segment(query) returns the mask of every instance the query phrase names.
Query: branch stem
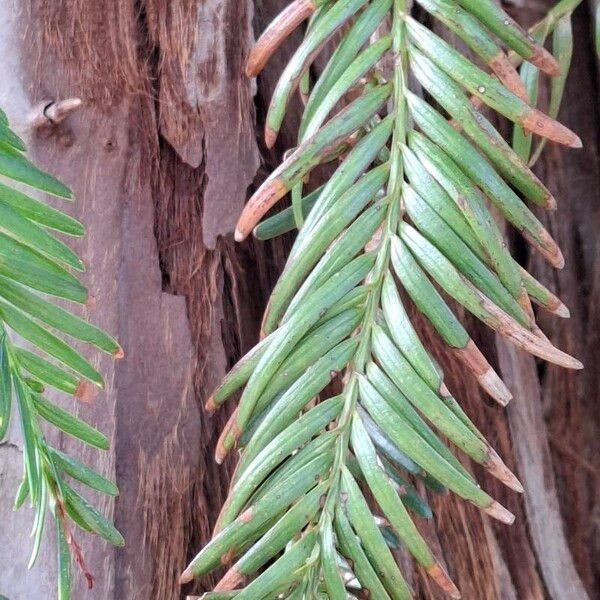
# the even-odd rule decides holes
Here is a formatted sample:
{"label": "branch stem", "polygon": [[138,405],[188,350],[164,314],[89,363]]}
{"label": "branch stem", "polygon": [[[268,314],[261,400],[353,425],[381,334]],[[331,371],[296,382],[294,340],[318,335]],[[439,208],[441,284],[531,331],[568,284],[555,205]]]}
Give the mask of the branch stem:
{"label": "branch stem", "polygon": [[359,331],[360,341],[356,354],[345,376],[345,403],[337,427],[339,432],[331,474],[331,483],[320,520],[332,519],[338,502],[340,479],[343,465],[346,464],[350,438],[350,426],[355,413],[358,394],[357,374],[364,373],[371,351],[371,335],[380,302],[382,282],[389,266],[389,237],[395,233],[403,211],[402,198],[404,171],[402,160],[402,146],[405,142],[408,123],[406,106],[407,66],[406,38],[404,20],[407,8],[407,0],[395,0],[393,10],[393,22],[392,26],[393,50],[395,58],[393,102],[392,110],[396,117],[390,153],[390,177],[387,190],[390,200],[386,222],[382,229],[377,251],[377,260],[368,280],[372,288],[367,300],[362,324]]}

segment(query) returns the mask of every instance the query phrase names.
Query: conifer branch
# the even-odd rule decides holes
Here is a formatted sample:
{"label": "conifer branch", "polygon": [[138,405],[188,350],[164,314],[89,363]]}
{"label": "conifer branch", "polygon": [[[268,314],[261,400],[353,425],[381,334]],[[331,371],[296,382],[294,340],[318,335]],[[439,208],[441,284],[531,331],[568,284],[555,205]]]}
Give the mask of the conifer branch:
{"label": "conifer branch", "polygon": [[[32,533],[33,545],[29,568],[35,564],[49,517],[53,519],[56,532],[58,565],[58,600],[69,600],[71,589],[71,561],[78,565],[91,588],[94,581],[75,538],[74,529],[96,534],[119,547],[125,541],[113,525],[72,486],[88,488],[114,497],[119,492],[114,484],[76,459],[54,448],[46,439],[44,431],[50,425],[94,448],[107,451],[109,443],[105,436],[82,420],[49,401],[44,395],[46,387],[53,388],[80,400],[91,401],[94,388],[103,388],[102,375],[62,337],[84,342],[116,358],[123,357],[123,351],[117,342],[101,330],[55,304],[52,299],[56,298],[83,305],[88,301],[88,293],[72,271],[84,271],[84,264],[70,248],[54,236],[53,232],[79,237],[84,235],[83,224],[17,189],[15,185],[0,184],[0,441],[6,437],[12,416],[18,420],[22,437],[23,480],[16,494],[14,509],[20,508],[27,499],[35,511]],[[10,128],[5,114],[0,109],[0,175],[7,179],[69,201],[72,197],[69,189],[52,177],[36,168],[24,155],[25,145]]]}
{"label": "conifer branch", "polygon": [[[570,147],[582,146],[578,136],[556,120],[570,61],[570,15],[579,2],[562,0],[529,35],[491,0],[416,0],[431,16],[457,34],[492,72],[484,71],[413,17],[409,0],[336,0],[292,3],[259,40],[249,59],[248,73],[254,77],[289,33],[309,18],[305,38],[281,76],[265,121],[266,145],[274,145],[292,94],[299,87],[306,103],[296,148],[247,202],[236,228],[237,241],[253,233],[262,240],[298,228],[295,244],[265,312],[261,342],[235,366],[208,401],[207,410],[217,410],[236,390],[243,390],[237,406],[220,439],[216,454],[219,463],[236,447],[241,450],[232,485],[211,540],[182,573],[182,584],[225,564],[229,570],[208,598],[348,598],[360,593],[376,598],[406,599],[413,596],[389,548],[401,542],[446,595],[459,599],[460,593],[412,521],[432,514],[409,480],[417,477],[434,493],[449,490],[505,524],[515,517],[480,487],[439,435],[510,488],[522,494],[523,486],[467,416],[444,382],[444,376],[411,323],[409,304],[428,320],[455,357],[493,399],[506,406],[512,395],[446,303],[449,297],[523,350],[566,368],[580,369],[582,363],[552,345],[537,325],[532,302],[561,317],[569,317],[565,304],[515,262],[489,209],[491,203],[539,254],[558,269],[564,265],[561,250],[527,204],[555,210],[556,200],[530,169],[548,140]],[[305,74],[323,46],[340,30],[340,41],[312,90]],[[314,192],[304,193],[305,182],[316,165],[335,159],[340,163],[331,178]],[[515,123],[515,140],[509,145],[479,110],[485,105]],[[554,78],[548,114],[539,109],[533,90],[542,74]],[[270,217],[266,214],[289,193],[293,206]],[[329,398],[325,391],[334,380],[340,393]],[[548,35],[553,35],[552,53],[543,46]],[[533,135],[541,137],[531,157]],[[408,89],[413,77],[420,87]]]}

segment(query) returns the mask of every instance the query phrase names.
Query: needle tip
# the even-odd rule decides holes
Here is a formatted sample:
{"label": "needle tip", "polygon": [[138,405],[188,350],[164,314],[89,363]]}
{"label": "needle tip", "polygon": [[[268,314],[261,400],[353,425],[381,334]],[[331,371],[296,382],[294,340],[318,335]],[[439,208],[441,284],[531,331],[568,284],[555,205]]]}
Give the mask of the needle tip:
{"label": "needle tip", "polygon": [[450,578],[444,569],[439,563],[435,563],[434,565],[427,569],[427,573],[446,594],[453,599],[458,600],[462,597],[460,592],[454,583]]}
{"label": "needle tip", "polygon": [[179,579],[179,581],[180,585],[184,585],[190,582],[194,579],[194,575],[191,569],[188,567],[181,575]]}
{"label": "needle tip", "polygon": [[243,576],[237,567],[234,566],[230,569],[216,586],[214,589],[215,592],[227,592],[232,590],[236,588],[243,580]]}
{"label": "needle tip", "polygon": [[265,129],[265,143],[268,149],[274,148],[273,147],[277,138],[277,132],[267,126]]}
{"label": "needle tip", "polygon": [[205,411],[209,413],[211,413],[215,412],[218,407],[219,406],[215,403],[213,395],[206,401],[205,406]]}
{"label": "needle tip", "polygon": [[569,309],[565,304],[561,302],[557,307],[552,310],[552,313],[561,318],[565,318],[566,319],[570,318],[571,314]]}
{"label": "needle tip", "polygon": [[513,396],[509,389],[498,375],[493,368],[490,367],[485,373],[480,376],[480,382],[482,386],[497,402],[503,406],[507,406],[510,401],[512,400]]}
{"label": "needle tip", "polygon": [[494,450],[490,448],[489,453],[489,457],[486,466],[490,473],[498,479],[508,487],[519,493],[524,493],[524,489],[521,483],[508,467],[504,463]]}
{"label": "needle tip", "polygon": [[483,508],[484,512],[493,518],[505,524],[510,525],[514,523],[515,517],[512,513],[496,501],[494,501],[487,507]]}

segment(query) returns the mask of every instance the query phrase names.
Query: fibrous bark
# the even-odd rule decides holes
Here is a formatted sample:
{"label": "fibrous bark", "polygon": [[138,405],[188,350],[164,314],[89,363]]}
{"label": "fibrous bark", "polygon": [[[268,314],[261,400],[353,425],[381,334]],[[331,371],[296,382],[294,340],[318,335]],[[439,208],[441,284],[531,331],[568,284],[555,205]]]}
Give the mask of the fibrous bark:
{"label": "fibrous bark", "polygon": [[[85,2],[81,0],[2,0],[6,20],[1,33],[6,57],[0,101],[23,132],[28,108],[47,98],[82,97],[83,107],[59,126],[27,134],[34,159],[73,188],[77,200],[72,213],[85,222],[89,234],[78,247],[88,266],[86,281],[97,301],[84,315],[120,338],[127,358],[115,367],[107,360],[100,363],[108,388],[89,405],[74,406],[73,400],[61,399],[112,438],[112,451],[103,457],[64,438],[60,443],[118,482],[120,498],[101,507],[115,518],[128,543],[124,550],[114,550],[95,538],[80,536],[87,561],[97,580],[89,593],[78,577],[73,597],[102,599],[177,598],[177,575],[194,552],[207,540],[226,491],[231,464],[217,468],[211,457],[218,433],[228,416],[226,410],[208,418],[200,405],[230,365],[256,341],[261,312],[285,257],[286,242],[234,244],[231,231],[249,190],[265,177],[282,149],[294,146],[298,111],[292,109],[277,152],[267,152],[257,136],[267,100],[297,37],[272,60],[256,86],[243,77],[242,66],[253,38],[285,4],[285,0],[133,0]],[[545,282],[552,283],[573,311],[569,323],[544,323],[553,340],[589,365],[584,373],[569,374],[550,367],[542,369],[503,346],[498,347],[499,368],[516,397],[507,412],[480,401],[481,392],[439,353],[452,392],[524,481],[529,495],[523,502],[482,476],[484,484],[518,517],[513,528],[492,526],[479,513],[449,497],[434,500],[435,521],[422,524],[428,540],[444,554],[449,570],[467,599],[553,598],[559,600],[600,595],[597,499],[600,462],[595,350],[598,345],[597,307],[600,294],[597,263],[598,186],[600,182],[596,72],[591,56],[588,16],[582,8],[576,20],[576,54],[563,117],[585,139],[585,152],[570,155],[549,147],[541,166],[561,202],[558,213],[547,220],[565,251],[568,268],[552,278],[537,261],[533,263]],[[39,566],[26,575],[29,513],[9,511],[21,466],[17,431],[0,450],[2,530],[0,534],[0,559],[5,568],[0,591],[13,600],[32,596],[53,597],[53,544],[45,544]],[[439,597],[418,572],[409,576],[421,598]],[[519,20],[532,22],[539,13],[527,4],[518,10]],[[473,333],[493,353],[495,340],[473,326]]]}

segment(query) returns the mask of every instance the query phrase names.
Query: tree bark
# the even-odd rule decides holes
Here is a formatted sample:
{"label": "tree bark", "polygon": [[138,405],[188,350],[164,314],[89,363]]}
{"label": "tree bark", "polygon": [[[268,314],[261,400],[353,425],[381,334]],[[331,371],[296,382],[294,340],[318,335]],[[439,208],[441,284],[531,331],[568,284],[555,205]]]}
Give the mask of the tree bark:
{"label": "tree bark", "polygon": [[[202,410],[203,401],[237,358],[255,343],[262,310],[290,247],[288,238],[265,244],[233,242],[232,228],[249,192],[277,164],[283,149],[294,146],[300,106],[293,103],[277,148],[267,152],[258,136],[272,88],[299,39],[296,35],[271,61],[255,86],[244,78],[241,65],[255,36],[285,4],[287,0],[96,0],[0,0],[1,104],[27,140],[34,160],[73,188],[76,200],[70,212],[86,224],[89,235],[75,245],[89,267],[84,279],[96,301],[83,314],[118,337],[127,355],[121,363],[95,358],[108,386],[90,405],[75,405],[71,399],[56,398],[110,436],[111,452],[100,455],[57,435],[53,440],[118,482],[122,494],[115,501],[102,499],[101,510],[114,517],[128,544],[118,551],[91,536],[79,536],[88,565],[97,578],[90,592],[77,574],[73,597],[103,600],[172,599],[180,596],[177,576],[191,556],[206,542],[225,496],[232,464],[217,468],[211,456],[230,407],[211,417]],[[559,212],[543,218],[566,252],[567,268],[556,275],[516,244],[516,252],[571,306],[571,321],[540,318],[551,339],[589,365],[584,373],[569,373],[526,359],[471,321],[472,332],[496,363],[516,398],[506,411],[491,405],[449,360],[424,322],[420,325],[446,369],[450,389],[525,483],[526,497],[521,500],[478,472],[484,486],[518,516],[512,528],[494,526],[477,511],[452,497],[432,498],[436,518],[420,525],[434,548],[438,549],[466,599],[576,599],[600,597],[599,475],[600,471],[599,374],[594,362],[598,339],[600,203],[598,82],[593,56],[588,8],[582,5],[575,19],[576,53],[562,118],[584,138],[585,149],[578,153],[549,146],[539,169],[559,199]],[[53,536],[50,531],[36,568],[26,572],[31,512],[10,510],[20,475],[20,441],[16,428],[0,450],[0,562],[3,566],[0,592],[12,600],[55,596]],[[84,106],[63,123],[43,131],[26,130],[27,112],[39,102],[77,96]],[[418,598],[439,598],[424,576],[404,561]],[[513,7],[520,21],[531,24],[551,1]],[[201,592],[214,582],[209,578],[184,593]]]}

